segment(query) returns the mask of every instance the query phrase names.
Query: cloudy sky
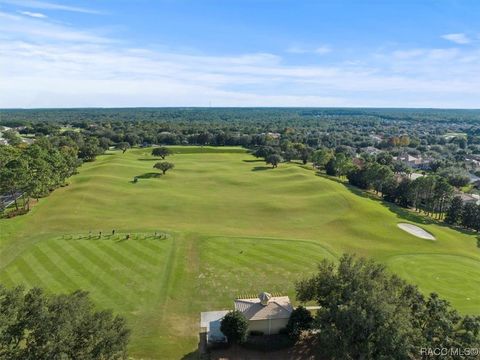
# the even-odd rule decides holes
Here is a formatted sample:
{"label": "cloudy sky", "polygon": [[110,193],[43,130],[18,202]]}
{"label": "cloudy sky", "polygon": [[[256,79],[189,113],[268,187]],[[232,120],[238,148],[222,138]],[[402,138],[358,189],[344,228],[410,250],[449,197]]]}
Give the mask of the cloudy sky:
{"label": "cloudy sky", "polygon": [[134,0],[59,1],[15,0],[0,0],[0,108],[67,107],[194,106],[331,106],[480,108],[480,2],[465,0],[362,0]]}

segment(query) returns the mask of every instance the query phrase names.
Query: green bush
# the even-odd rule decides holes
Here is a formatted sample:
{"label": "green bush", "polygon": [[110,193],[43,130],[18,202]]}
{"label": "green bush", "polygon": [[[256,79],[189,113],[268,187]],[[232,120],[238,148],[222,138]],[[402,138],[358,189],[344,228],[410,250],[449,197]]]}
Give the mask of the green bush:
{"label": "green bush", "polygon": [[302,331],[306,330],[311,328],[313,320],[313,316],[311,315],[310,311],[303,307],[300,306],[294,309],[290,317],[285,330],[290,337],[294,341],[298,340]]}
{"label": "green bush", "polygon": [[276,334],[275,335],[253,336],[248,337],[247,341],[241,345],[248,349],[265,352],[276,351],[284,349],[293,346],[294,343],[287,334]]}
{"label": "green bush", "polygon": [[249,335],[252,336],[263,336],[264,334],[264,332],[262,331],[257,330],[253,330],[249,332]]}
{"label": "green bush", "polygon": [[220,329],[222,333],[226,336],[229,343],[243,343],[246,339],[248,323],[244,315],[239,311],[231,311],[222,319]]}

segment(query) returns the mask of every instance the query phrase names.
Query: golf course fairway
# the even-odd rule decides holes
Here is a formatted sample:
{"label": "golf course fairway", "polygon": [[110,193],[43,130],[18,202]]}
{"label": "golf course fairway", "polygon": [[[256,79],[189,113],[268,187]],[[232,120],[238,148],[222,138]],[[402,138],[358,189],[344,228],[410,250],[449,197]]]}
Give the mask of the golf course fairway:
{"label": "golf course fairway", "polygon": [[[295,302],[294,281],[316,272],[316,263],[325,258],[334,260],[346,252],[374,258],[426,293],[436,291],[462,313],[480,314],[480,250],[476,245],[476,237],[424,219],[406,210],[383,204],[340,182],[316,175],[314,171],[296,163],[282,163],[274,170],[239,148],[172,147],[174,154],[167,159],[176,166],[161,177],[152,166],[160,159],[150,156],[151,149],[131,149],[126,152],[112,151],[81,167],[79,173],[69,180],[69,185],[40,200],[27,215],[0,220],[0,283],[10,287],[19,284],[41,287],[56,293],[81,289],[89,291],[99,308],[110,308],[126,317],[132,332],[129,353],[134,359],[194,359],[198,341],[200,311],[231,309],[234,296],[265,291],[287,293]],[[420,226],[434,236],[436,241],[423,240],[402,230],[396,224],[406,222]]]}

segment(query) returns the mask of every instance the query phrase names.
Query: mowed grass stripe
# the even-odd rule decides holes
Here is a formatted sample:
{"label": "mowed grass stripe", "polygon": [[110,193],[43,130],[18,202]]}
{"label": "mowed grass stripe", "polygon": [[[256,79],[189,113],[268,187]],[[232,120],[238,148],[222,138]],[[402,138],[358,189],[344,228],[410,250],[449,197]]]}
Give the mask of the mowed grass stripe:
{"label": "mowed grass stripe", "polygon": [[42,245],[36,246],[32,253],[37,263],[37,268],[43,268],[50,276],[55,281],[60,285],[59,289],[61,292],[62,287],[69,291],[79,289],[79,285],[75,282],[73,278],[67,275],[62,268],[52,261],[50,257],[51,251],[48,251],[49,255],[48,255],[41,249]]}
{"label": "mowed grass stripe", "polygon": [[[63,257],[70,267],[77,272],[80,276],[85,278],[88,284],[84,289],[96,294],[100,294],[104,301],[115,304],[117,306],[123,306],[122,294],[101,279],[99,275],[103,272],[99,267],[92,263],[67,242],[66,241],[63,247],[55,247],[54,250],[58,255]],[[98,274],[92,271],[92,267]],[[73,254],[78,255],[77,259]]]}
{"label": "mowed grass stripe", "polygon": [[153,271],[151,266],[144,264],[142,259],[137,257],[133,254],[120,247],[110,246],[106,244],[98,244],[98,250],[102,252],[106,256],[111,258],[118,262],[124,268],[131,272],[136,274],[140,277],[146,280],[148,279]]}
{"label": "mowed grass stripe", "polygon": [[15,281],[12,277],[10,273],[10,268],[0,272],[0,283],[7,287],[14,287],[20,284],[19,282]]}
{"label": "mowed grass stripe", "polygon": [[[132,254],[140,261],[145,262],[154,267],[159,265],[159,256],[152,256],[152,250],[149,252],[143,251],[144,247],[143,244],[150,240],[137,240],[132,242],[127,241],[123,243],[119,244],[118,249],[127,250],[128,254]],[[158,250],[155,254],[162,254]]]}
{"label": "mowed grass stripe", "polygon": [[90,244],[86,244],[82,242],[78,242],[76,245],[83,254],[92,262],[99,265],[105,273],[107,273],[115,284],[115,286],[121,288],[122,290],[127,292],[132,290],[129,287],[130,282],[137,279],[139,276],[131,272],[125,272],[123,265],[114,259],[108,256],[102,256],[102,253],[98,252],[98,253],[92,249]]}
{"label": "mowed grass stripe", "polygon": [[[92,247],[95,247],[95,250],[99,250],[99,256],[96,255],[95,252],[83,246],[81,241],[76,241],[78,242],[68,244],[71,246],[72,252],[76,252],[79,258],[85,259],[87,261],[91,264],[103,281],[103,280],[107,283],[112,285],[112,288],[120,288],[119,292],[131,291],[127,286],[118,279],[116,271],[109,271],[110,266],[109,261],[113,261],[115,264],[114,266],[119,269],[118,272],[125,272],[130,275],[130,279],[137,277],[142,278],[139,274],[131,271],[128,271],[122,263],[117,261],[108,255],[112,252],[110,251],[103,252],[100,245],[92,244]],[[103,260],[101,255],[111,260],[107,261]]]}
{"label": "mowed grass stripe", "polygon": [[[242,254],[231,248],[227,248],[229,240],[221,241],[216,240],[210,244],[206,250],[206,252],[215,256],[209,259],[217,261],[219,257],[223,259],[231,259],[231,263],[237,265],[241,264],[249,268],[254,262],[260,264],[264,263],[275,265],[279,260],[284,261],[288,261],[288,268],[292,270],[310,268],[315,264],[309,257],[305,256],[304,248],[300,250],[301,252],[289,248],[289,244],[275,242],[274,240],[263,240],[272,243],[268,244],[253,244],[252,240],[243,241],[245,248]],[[330,255],[327,253],[319,259],[328,257]],[[240,243],[236,245],[242,246]],[[238,253],[233,254],[234,251]]]}
{"label": "mowed grass stripe", "polygon": [[[70,274],[70,277],[76,280],[74,281],[78,284],[79,288],[84,290],[91,289],[92,285],[92,281],[88,278],[85,275],[83,266],[81,267],[74,261],[75,259],[72,260],[71,255],[65,252],[65,250],[61,247],[56,246],[51,248],[52,253],[59,259],[59,263],[62,268],[67,269]],[[108,297],[100,294],[95,295],[103,301],[108,300]]]}
{"label": "mowed grass stripe", "polygon": [[15,262],[15,268],[20,277],[22,281],[20,282],[30,287],[40,287],[47,288],[47,284],[37,273],[31,266],[27,261],[28,257],[27,256],[23,256]]}
{"label": "mowed grass stripe", "polygon": [[142,240],[139,244],[142,248],[142,250],[153,252],[161,251],[165,251],[165,249],[171,241],[171,237],[166,239],[151,239],[143,241]]}
{"label": "mowed grass stripe", "polygon": [[279,259],[283,262],[288,262],[288,269],[302,269],[308,267],[310,263],[305,257],[300,254],[296,256],[294,251],[282,251],[275,247],[275,244],[273,244],[269,247],[265,247],[263,248],[259,246],[252,249],[247,250],[245,256],[252,257],[257,259],[259,263],[270,264],[276,265]]}
{"label": "mowed grass stripe", "polygon": [[[71,255],[66,253],[64,249],[57,246],[53,246],[50,242],[49,246],[53,256],[58,262],[59,266],[68,271],[70,277],[73,278],[78,285],[79,289],[91,291],[98,301],[107,301],[111,303],[109,294],[104,294],[92,288],[92,284],[93,285],[98,288],[98,284],[94,284],[94,281],[90,278],[86,276],[83,266],[79,266],[78,262],[72,261]],[[113,306],[116,303],[112,303]]]}
{"label": "mowed grass stripe", "polygon": [[[291,265],[297,265],[301,268],[307,268],[316,264],[320,260],[326,258],[331,260],[331,255],[325,250],[319,246],[309,245],[306,248],[298,246],[293,250],[291,248],[291,244],[281,244],[277,242],[272,244],[261,244],[257,245],[257,251],[277,257],[281,257],[282,259],[291,261]],[[270,240],[266,240],[267,243]]]}

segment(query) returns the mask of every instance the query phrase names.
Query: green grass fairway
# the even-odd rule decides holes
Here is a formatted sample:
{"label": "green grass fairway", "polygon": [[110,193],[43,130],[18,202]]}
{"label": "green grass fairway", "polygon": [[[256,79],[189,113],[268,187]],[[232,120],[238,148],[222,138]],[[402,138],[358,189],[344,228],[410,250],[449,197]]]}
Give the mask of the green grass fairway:
{"label": "green grass fairway", "polygon": [[[83,166],[67,187],[59,189],[36,205],[28,215],[8,220],[0,220],[0,282],[11,285],[41,286],[53,292],[67,292],[79,288],[88,290],[96,303],[126,316],[133,331],[130,352],[135,359],[170,359],[195,358],[200,311],[231,308],[233,297],[242,294],[255,294],[263,290],[294,295],[294,281],[314,272],[317,264],[322,258],[335,259],[345,251],[374,257],[425,292],[436,291],[465,313],[480,313],[480,252],[476,245],[476,238],[420,218],[409,212],[371,199],[337,181],[318,176],[314,172],[296,164],[282,164],[274,171],[239,148],[173,147],[175,154],[167,160],[175,163],[175,169],[162,176],[157,176],[152,164],[160,160],[150,157],[150,149],[133,149],[125,153],[111,152]],[[419,225],[436,237],[436,241],[422,240],[399,229],[398,222],[409,222]],[[152,238],[153,232],[167,232],[168,238]],[[104,232],[101,239],[95,238],[99,231]],[[137,183],[131,182],[136,175],[141,179]],[[117,231],[115,237],[109,236],[113,228]],[[132,238],[124,240],[128,232]]]}

